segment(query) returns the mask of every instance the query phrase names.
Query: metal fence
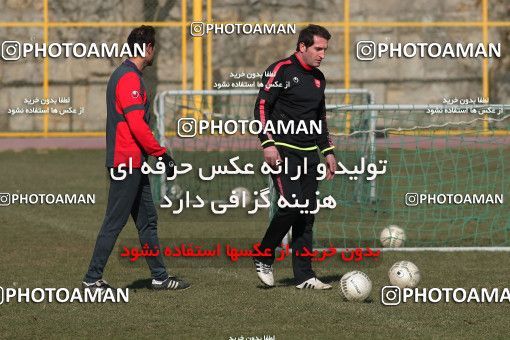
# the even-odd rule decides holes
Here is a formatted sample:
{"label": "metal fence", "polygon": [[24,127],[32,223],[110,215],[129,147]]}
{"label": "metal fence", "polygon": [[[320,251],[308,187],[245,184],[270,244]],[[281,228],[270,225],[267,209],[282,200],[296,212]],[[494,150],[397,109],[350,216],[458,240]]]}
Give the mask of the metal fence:
{"label": "metal fence", "polygon": [[[213,72],[220,71],[220,77],[224,76],[227,62],[215,56],[222,52],[224,41],[210,34],[203,37],[192,37],[189,31],[192,22],[223,23],[229,8],[236,9],[238,5],[225,0],[183,0],[179,1],[159,0],[130,1],[114,0],[90,2],[86,7],[80,1],[36,0],[30,1],[9,1],[4,3],[0,16],[0,35],[4,40],[31,41],[46,43],[78,40],[85,41],[101,40],[122,43],[131,29],[142,24],[156,26],[161,40],[157,70],[149,72],[146,76],[157,92],[164,88],[187,90],[213,89],[213,82],[217,77]],[[1,61],[2,73],[0,100],[0,137],[69,137],[104,136],[105,112],[104,94],[108,77],[120,60],[90,60],[84,61],[43,58],[27,58],[20,61]],[[320,12],[321,16],[311,18],[292,12],[292,16],[282,17],[282,22],[294,23],[299,30],[311,21],[331,30],[335,37],[338,48],[332,52],[328,74],[338,75],[337,84],[346,89],[352,88],[357,76],[352,73],[354,61],[353,48],[358,29],[369,30],[368,34],[378,35],[388,30],[460,30],[478,32],[484,44],[495,31],[510,28],[510,22],[498,17],[491,17],[490,10],[502,1],[473,0],[473,5],[479,16],[470,21],[462,21],[453,16],[438,20],[418,18],[406,21],[393,21],[386,17],[381,21],[375,21],[379,13],[368,13],[365,6],[349,0],[325,0],[319,3],[329,10]],[[479,60],[480,72],[466,81],[482,83],[478,95],[489,98],[491,82],[489,60],[485,58]],[[36,99],[53,99],[68,98],[72,101],[51,108],[48,104],[39,106],[41,113],[17,114],[16,108],[27,109],[27,103]],[[272,17],[259,4],[256,10],[260,17]],[[231,23],[247,22],[254,17],[239,18]],[[265,59],[253,67],[259,69],[268,65]],[[350,98],[346,97],[345,103],[350,104]],[[315,20],[324,17],[330,21]],[[287,36],[285,40],[296,40]],[[215,48],[215,44],[220,44],[220,48]],[[488,131],[490,126],[483,127]]]}

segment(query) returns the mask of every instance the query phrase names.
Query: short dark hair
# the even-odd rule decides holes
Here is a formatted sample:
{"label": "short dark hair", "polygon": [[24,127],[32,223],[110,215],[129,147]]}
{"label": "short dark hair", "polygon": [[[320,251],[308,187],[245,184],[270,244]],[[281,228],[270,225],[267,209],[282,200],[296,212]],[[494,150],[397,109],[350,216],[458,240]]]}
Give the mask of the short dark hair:
{"label": "short dark hair", "polygon": [[136,43],[140,46],[143,46],[143,44],[149,45],[150,44],[153,48],[155,45],[155,31],[154,27],[150,26],[143,25],[136,28],[131,31],[128,37],[127,43],[132,54],[134,51],[134,47]]}
{"label": "short dark hair", "polygon": [[313,45],[314,40],[313,36],[318,36],[328,40],[331,38],[331,35],[327,29],[323,27],[318,25],[311,24],[300,31],[298,40],[296,48],[296,51],[299,51],[299,46],[302,41],[307,48]]}

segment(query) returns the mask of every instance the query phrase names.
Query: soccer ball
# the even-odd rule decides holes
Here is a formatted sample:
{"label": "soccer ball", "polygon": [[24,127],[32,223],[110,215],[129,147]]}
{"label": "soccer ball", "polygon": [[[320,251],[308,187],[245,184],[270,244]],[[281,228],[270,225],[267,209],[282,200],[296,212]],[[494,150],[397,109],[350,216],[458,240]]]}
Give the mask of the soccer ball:
{"label": "soccer ball", "polygon": [[421,278],[420,272],[417,266],[411,262],[407,261],[399,261],[393,265],[390,269],[388,273],[390,281],[392,285],[397,286],[401,288],[413,288],[417,286]]}
{"label": "soccer ball", "polygon": [[242,203],[243,192],[244,192],[246,205],[249,205],[251,202],[252,198],[251,193],[247,188],[241,187],[236,187],[236,188],[232,190],[232,194],[238,197],[239,198],[239,202]]}
{"label": "soccer ball", "polygon": [[168,190],[168,198],[172,201],[180,199],[183,196],[184,192],[182,188],[177,184],[173,184]]}
{"label": "soccer ball", "polygon": [[370,295],[372,288],[372,283],[369,277],[364,273],[360,271],[351,271],[342,276],[340,283],[340,287],[341,295],[344,300],[351,301],[363,301]]}
{"label": "soccer ball", "polygon": [[405,233],[403,229],[395,225],[390,225],[382,230],[380,236],[380,240],[384,248],[385,247],[396,248],[402,246],[406,238]]}

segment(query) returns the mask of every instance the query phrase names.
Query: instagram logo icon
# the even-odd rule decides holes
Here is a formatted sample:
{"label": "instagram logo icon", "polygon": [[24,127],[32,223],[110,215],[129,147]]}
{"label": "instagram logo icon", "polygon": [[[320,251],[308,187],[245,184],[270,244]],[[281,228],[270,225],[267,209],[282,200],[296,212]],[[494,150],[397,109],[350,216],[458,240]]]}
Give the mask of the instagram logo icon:
{"label": "instagram logo icon", "polygon": [[363,61],[367,61],[374,60],[376,56],[376,46],[375,42],[371,41],[359,41],[356,46],[356,56],[358,60]]}
{"label": "instagram logo icon", "polygon": [[1,57],[6,61],[12,61],[19,60],[21,57],[21,46],[20,42],[14,41],[4,41],[1,46]]}

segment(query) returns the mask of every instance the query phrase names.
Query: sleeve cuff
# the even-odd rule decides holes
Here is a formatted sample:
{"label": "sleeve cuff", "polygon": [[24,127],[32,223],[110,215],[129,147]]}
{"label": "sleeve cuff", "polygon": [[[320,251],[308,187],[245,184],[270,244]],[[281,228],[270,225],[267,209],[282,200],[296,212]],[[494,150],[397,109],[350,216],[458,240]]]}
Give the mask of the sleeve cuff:
{"label": "sleeve cuff", "polygon": [[271,147],[269,146],[274,146],[275,144],[274,140],[269,139],[261,143],[261,146],[264,148]]}
{"label": "sleeve cuff", "polygon": [[330,155],[328,154],[333,154],[334,156],[334,146],[332,146],[327,148],[326,148],[322,150],[321,149],[321,153],[325,156]]}
{"label": "sleeve cuff", "polygon": [[161,148],[163,149],[153,154],[153,156],[158,157],[166,153],[167,151],[167,149],[165,148]]}

